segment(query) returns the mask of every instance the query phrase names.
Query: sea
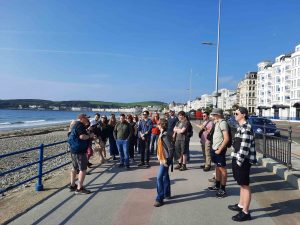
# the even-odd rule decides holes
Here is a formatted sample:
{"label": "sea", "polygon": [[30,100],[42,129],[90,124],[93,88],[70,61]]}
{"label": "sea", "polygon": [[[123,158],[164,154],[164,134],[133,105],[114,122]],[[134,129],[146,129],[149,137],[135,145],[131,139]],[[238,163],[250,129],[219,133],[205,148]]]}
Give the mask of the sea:
{"label": "sea", "polygon": [[[85,112],[63,111],[59,111],[37,110],[8,110],[0,109],[0,131],[5,131],[25,129],[29,128],[42,127],[46,127],[54,125],[67,124],[71,122],[72,120],[76,119],[77,115],[81,113],[84,113],[93,118],[96,112]],[[108,116],[112,113],[104,112],[99,112],[101,116],[104,115]],[[115,114],[118,115],[118,113]]]}

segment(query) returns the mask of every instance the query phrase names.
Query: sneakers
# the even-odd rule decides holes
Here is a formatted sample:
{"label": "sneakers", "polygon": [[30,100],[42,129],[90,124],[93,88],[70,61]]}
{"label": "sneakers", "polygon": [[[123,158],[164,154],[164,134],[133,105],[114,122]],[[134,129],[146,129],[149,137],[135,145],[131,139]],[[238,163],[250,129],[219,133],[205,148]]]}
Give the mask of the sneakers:
{"label": "sneakers", "polygon": [[209,165],[208,167],[204,167],[203,170],[205,172],[206,172],[210,171],[211,167]]}
{"label": "sneakers", "polygon": [[138,167],[143,166],[146,164],[142,162],[140,163],[136,166],[140,166]]}
{"label": "sneakers", "polygon": [[91,191],[84,188],[80,188],[82,189],[76,189],[75,193],[76,195],[83,194],[90,194],[91,192]]}
{"label": "sneakers", "polygon": [[243,208],[241,208],[237,205],[239,204],[235,204],[233,205],[229,205],[228,208],[229,209],[233,211],[238,211],[239,212],[243,210]]}
{"label": "sneakers", "polygon": [[159,207],[163,205],[163,202],[159,202],[157,200],[154,204],[155,207]]}
{"label": "sneakers", "polygon": [[184,163],[180,169],[178,170],[183,171],[187,170],[187,168],[185,164]]}
{"label": "sneakers", "polygon": [[232,220],[240,222],[250,220],[252,219],[250,214],[248,211],[248,214],[247,214],[242,211],[241,210],[238,214],[232,217]]}
{"label": "sneakers", "polygon": [[220,199],[221,198],[227,197],[227,194],[225,190],[221,189],[220,188],[216,195],[216,197]]}
{"label": "sneakers", "polygon": [[75,186],[71,186],[70,184],[69,189],[71,192],[72,192],[76,190],[77,190],[77,184],[73,185]]}
{"label": "sneakers", "polygon": [[211,191],[218,191],[219,190],[219,186],[218,188],[215,184],[214,186],[208,187],[208,190]]}
{"label": "sneakers", "polygon": [[179,170],[182,166],[182,164],[179,164],[174,167],[175,170]]}

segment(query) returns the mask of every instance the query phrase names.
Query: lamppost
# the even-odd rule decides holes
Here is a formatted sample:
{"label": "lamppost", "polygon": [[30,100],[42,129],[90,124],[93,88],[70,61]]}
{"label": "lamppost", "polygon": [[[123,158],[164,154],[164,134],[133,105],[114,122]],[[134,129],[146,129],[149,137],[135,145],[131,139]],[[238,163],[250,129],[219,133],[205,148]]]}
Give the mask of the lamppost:
{"label": "lamppost", "polygon": [[[215,104],[215,108],[219,107],[218,106],[218,97],[221,95],[218,92],[219,68],[219,60],[220,42],[220,29],[221,11],[221,1],[223,0],[219,0],[218,15],[218,34],[217,45],[216,68],[216,72],[215,89],[215,94],[214,92],[212,96],[215,97],[216,101]],[[202,44],[209,45],[215,45],[211,42],[202,42]]]}
{"label": "lamppost", "polygon": [[193,74],[192,69],[192,67],[190,71],[189,84],[189,89],[186,90],[189,90],[189,107],[188,105],[190,111],[192,107],[192,102],[191,104],[192,98],[191,100],[192,96],[192,77],[193,75],[198,76],[199,75],[198,73],[194,74]]}

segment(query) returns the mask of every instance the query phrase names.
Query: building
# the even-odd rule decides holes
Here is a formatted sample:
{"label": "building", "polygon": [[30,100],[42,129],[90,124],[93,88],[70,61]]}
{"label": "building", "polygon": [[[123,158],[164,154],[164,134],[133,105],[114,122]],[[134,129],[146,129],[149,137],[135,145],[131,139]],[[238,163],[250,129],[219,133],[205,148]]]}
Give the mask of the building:
{"label": "building", "polygon": [[248,72],[247,74],[246,72],[244,79],[242,80],[238,83],[236,99],[237,104],[248,109],[249,114],[254,114],[256,110],[256,106],[257,84],[257,72]]}
{"label": "building", "polygon": [[225,111],[231,111],[233,106],[233,105],[237,103],[236,100],[236,91],[225,89],[221,89],[218,91],[220,95],[218,98],[218,108],[220,108],[224,110]]}
{"label": "building", "polygon": [[291,119],[300,119],[300,45],[295,46],[295,52],[291,54],[291,59],[290,57],[291,63],[291,77],[290,88],[291,92],[290,105],[291,106],[290,111],[290,115]]}

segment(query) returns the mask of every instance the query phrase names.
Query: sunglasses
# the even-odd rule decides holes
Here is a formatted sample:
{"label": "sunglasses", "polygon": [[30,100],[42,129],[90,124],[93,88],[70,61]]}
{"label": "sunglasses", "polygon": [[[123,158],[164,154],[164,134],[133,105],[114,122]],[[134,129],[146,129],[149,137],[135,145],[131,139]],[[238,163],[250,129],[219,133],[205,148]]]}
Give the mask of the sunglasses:
{"label": "sunglasses", "polygon": [[235,116],[240,115],[240,113],[234,113]]}

